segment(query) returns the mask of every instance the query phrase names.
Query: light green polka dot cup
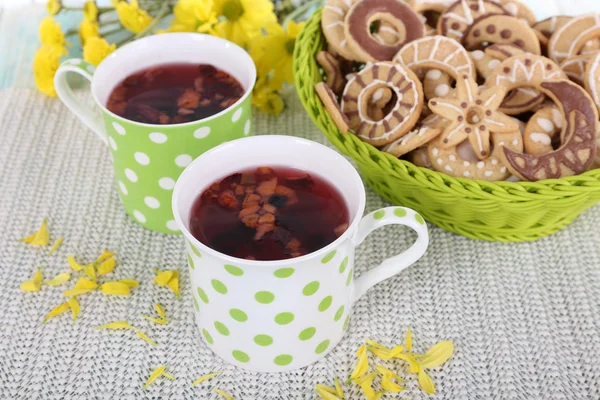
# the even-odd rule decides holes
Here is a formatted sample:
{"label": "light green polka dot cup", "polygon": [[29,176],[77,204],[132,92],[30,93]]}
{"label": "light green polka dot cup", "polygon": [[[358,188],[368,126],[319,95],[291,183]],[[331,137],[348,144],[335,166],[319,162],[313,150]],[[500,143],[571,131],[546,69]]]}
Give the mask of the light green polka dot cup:
{"label": "light green polka dot cup", "polygon": [[[185,236],[197,326],[204,341],[218,356],[239,367],[262,372],[282,372],[303,367],[321,359],[339,343],[349,325],[353,305],[370,287],[397,274],[417,261],[425,252],[429,242],[427,227],[422,217],[411,209],[400,207],[385,208],[363,216],[365,205],[365,189],[357,172],[345,158],[332,150],[315,142],[288,136],[257,136],[226,143],[207,152],[191,163],[176,182],[173,198],[173,209],[176,221]],[[199,242],[189,232],[190,211],[197,196],[215,181],[234,173],[261,165],[294,167],[325,178],[341,192],[348,207],[351,223],[347,231],[333,243],[318,251],[295,259],[276,261],[253,261],[234,258],[220,253]],[[385,261],[354,279],[354,249],[375,229],[392,224],[408,226],[417,232],[418,238],[408,250]]]}
{"label": "light green polka dot cup", "polygon": [[[186,166],[194,159],[206,151],[224,142],[250,135],[252,129],[251,114],[251,94],[256,78],[256,71],[253,61],[243,49],[232,43],[216,37],[193,33],[170,33],[147,37],[133,42],[120,48],[111,54],[97,67],[80,59],[71,59],[64,62],[55,74],[55,84],[58,95],[65,105],[108,145],[113,157],[115,178],[121,199],[126,211],[137,223],[151,230],[166,233],[181,233],[173,218],[171,202],[173,188],[177,179]],[[172,63],[209,63],[227,72],[236,78],[246,90],[244,96],[232,106],[213,116],[197,121],[182,124],[166,125],[145,124],[125,119],[109,111],[105,106],[112,89],[120,82],[133,73],[153,66]],[[91,81],[91,91],[100,115],[85,105],[74,94],[67,81],[67,75],[72,71]]]}

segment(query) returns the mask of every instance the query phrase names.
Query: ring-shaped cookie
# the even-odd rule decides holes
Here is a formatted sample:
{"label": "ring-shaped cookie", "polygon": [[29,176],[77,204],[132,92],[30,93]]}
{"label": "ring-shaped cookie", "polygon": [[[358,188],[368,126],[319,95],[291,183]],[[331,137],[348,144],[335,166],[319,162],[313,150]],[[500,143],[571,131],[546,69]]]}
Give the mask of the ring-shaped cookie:
{"label": "ring-shaped cookie", "polygon": [[530,26],[532,26],[537,22],[537,18],[535,14],[526,4],[521,1],[516,0],[500,0],[500,2],[509,14],[523,21]]}
{"label": "ring-shaped cookie", "polygon": [[479,19],[470,26],[465,33],[461,43],[469,50],[478,49],[482,43],[489,43],[512,44],[524,51],[541,56],[541,50],[540,43],[533,29],[526,23],[513,16],[503,15],[489,15]]}
{"label": "ring-shaped cookie", "polygon": [[419,167],[430,169],[433,169],[433,165],[429,159],[427,149],[427,144],[414,150],[404,156],[406,160]]}
{"label": "ring-shaped cookie", "polygon": [[479,18],[488,14],[495,14],[510,15],[498,2],[487,0],[458,0],[446,9],[439,19],[437,27],[438,34],[460,41],[461,41],[469,27]]}
{"label": "ring-shaped cookie", "polygon": [[590,60],[590,56],[582,55],[577,55],[566,60],[560,64],[560,68],[565,72],[570,79],[581,86],[585,86],[585,79],[586,69]]}
{"label": "ring-shaped cookie", "polygon": [[322,30],[328,44],[334,52],[346,59],[352,59],[353,53],[348,46],[344,31],[344,23],[346,15],[355,0],[327,0],[322,12],[321,21]]}
{"label": "ring-shaped cookie", "polygon": [[433,11],[441,14],[451,5],[457,0],[407,0],[407,3],[412,7],[414,11],[421,14],[428,11]]}
{"label": "ring-shaped cookie", "polygon": [[542,155],[554,151],[552,144],[554,140],[559,139],[564,123],[563,116],[557,108],[553,107],[546,107],[536,112],[527,123],[523,136],[525,153],[535,155]]}
{"label": "ring-shaped cookie", "polygon": [[451,96],[455,93],[452,87],[453,79],[448,74],[438,69],[432,69],[427,72],[422,80],[425,99],[430,99],[436,97],[442,97]]}
{"label": "ring-shaped cookie", "polygon": [[546,38],[550,39],[553,34],[559,29],[561,28],[574,17],[562,15],[560,16],[553,16],[543,20],[536,22],[532,27],[542,33]]}
{"label": "ring-shaped cookie", "polygon": [[[355,3],[346,14],[344,25],[344,34],[353,53],[353,60],[366,62],[373,61],[389,61],[407,43],[424,36],[424,25],[419,16],[409,5],[400,0],[362,0]],[[375,21],[382,21],[393,26],[394,30],[400,34],[400,40],[392,45],[382,44],[370,34],[370,26]]]}
{"label": "ring-shaped cookie", "polygon": [[600,53],[599,53],[589,61],[585,71],[584,83],[586,89],[591,96],[600,111]]}
{"label": "ring-shaped cookie", "polygon": [[523,143],[520,131],[516,130],[514,132],[504,133],[493,133],[491,136],[493,146],[493,150],[490,157],[485,160],[478,160],[473,150],[471,148],[472,157],[466,157],[462,154],[467,151],[461,151],[460,146],[471,146],[467,140],[459,145],[444,149],[441,137],[439,137],[430,142],[428,146],[428,157],[434,169],[445,174],[456,177],[489,181],[501,181],[506,179],[510,176],[510,172],[502,163],[500,159],[501,154],[504,147],[512,149],[519,152],[523,150]]}
{"label": "ring-shaped cookie", "polygon": [[585,46],[587,42],[600,37],[600,13],[594,13],[573,18],[553,34],[548,45],[548,53],[550,58],[560,64],[567,59],[579,54]]}
{"label": "ring-shaped cookie", "polygon": [[413,130],[407,134],[382,148],[382,151],[389,153],[397,157],[400,157],[428,143],[442,133],[443,129],[434,127],[428,121],[432,119],[437,119],[437,116],[431,116],[418,123],[414,130]]}
{"label": "ring-shaped cookie", "polygon": [[[410,69],[400,64],[389,62],[379,62],[368,65],[351,80],[347,84],[343,94],[341,108],[349,120],[349,126],[362,140],[375,146],[382,146],[390,143],[412,130],[420,117],[423,106],[423,95],[421,83]],[[375,91],[383,87],[389,87],[395,93],[395,101],[387,115],[382,120],[374,121],[369,117],[367,108]]]}
{"label": "ring-shaped cookie", "polygon": [[505,60],[498,66],[486,81],[485,86],[489,87],[502,86],[516,94],[513,89],[519,89],[524,97],[529,91],[530,98],[530,102],[512,102],[513,106],[509,108],[506,103],[511,99],[505,99],[501,111],[510,115],[514,115],[531,110],[543,102],[544,96],[540,98],[535,97],[539,91],[535,89],[543,82],[568,79],[565,73],[551,60],[545,57],[528,54],[518,55]]}
{"label": "ring-shaped cookie", "polygon": [[536,181],[547,179],[556,179],[567,176],[578,175],[588,170],[594,162],[596,155],[596,134],[598,127],[598,111],[592,99],[583,88],[568,80],[542,82],[536,87],[554,101],[561,111],[566,122],[561,133],[562,145],[555,151],[542,155],[523,154],[505,148],[502,155],[503,162],[513,174],[525,180]]}
{"label": "ring-shaped cookie", "polygon": [[339,95],[342,92],[346,82],[341,70],[340,63],[330,52],[322,51],[317,54],[316,59],[319,64],[323,69],[326,75],[326,83],[331,89],[335,93]]}

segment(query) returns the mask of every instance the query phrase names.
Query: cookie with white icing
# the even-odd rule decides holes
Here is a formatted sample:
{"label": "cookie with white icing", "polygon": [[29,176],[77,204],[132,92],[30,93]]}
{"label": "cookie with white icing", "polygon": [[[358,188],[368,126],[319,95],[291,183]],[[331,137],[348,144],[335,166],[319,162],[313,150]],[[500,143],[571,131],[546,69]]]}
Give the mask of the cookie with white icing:
{"label": "cookie with white icing", "polygon": [[481,17],[490,14],[494,14],[509,15],[505,8],[497,2],[489,0],[458,0],[446,9],[439,19],[437,28],[438,34],[454,39],[460,42],[471,25]]}
{"label": "cookie with white icing", "polygon": [[320,82],[315,85],[315,89],[317,93],[334,122],[340,131],[344,134],[348,133],[349,127],[349,121],[345,114],[342,111],[340,107],[334,94],[327,84]]}
{"label": "cookie with white icing", "polygon": [[559,64],[568,59],[576,55],[580,54],[586,45],[591,40],[600,38],[600,13],[593,13],[572,18],[553,34],[548,45],[548,56]]}
{"label": "cookie with white icing", "polygon": [[[368,65],[354,76],[347,84],[343,94],[341,108],[349,120],[349,125],[359,138],[366,142],[376,146],[382,146],[390,143],[406,134],[412,130],[420,117],[423,106],[423,92],[421,83],[413,72],[408,68],[400,64],[389,62],[376,62]],[[381,88],[388,88],[392,90],[395,96],[387,114],[380,120],[374,121],[368,114],[368,109],[374,94]]]}
{"label": "cookie with white icing", "polygon": [[476,49],[480,47],[482,43],[491,43],[511,44],[524,51],[541,56],[541,49],[539,40],[534,31],[527,23],[522,21],[515,17],[506,15],[491,15],[482,17],[473,23],[465,32],[462,41],[466,49]]}
{"label": "cookie with white icing", "polygon": [[515,0],[500,0],[500,2],[509,14],[523,21],[530,26],[532,26],[537,22],[537,18],[532,10],[526,4],[521,1]]}
{"label": "cookie with white icing", "polygon": [[330,47],[339,55],[347,59],[352,59],[354,55],[348,44],[344,31],[344,23],[346,15],[352,4],[356,0],[327,0],[322,12],[321,21],[321,25],[323,33]]}
{"label": "cookie with white icing", "polygon": [[560,133],[564,124],[564,120],[562,115],[556,107],[546,107],[536,112],[530,119],[527,124],[523,136],[524,146],[526,154],[539,155],[547,154],[554,151],[552,143],[560,140]]}
{"label": "cookie with white icing", "polygon": [[433,127],[429,120],[437,119],[437,116],[431,116],[418,123],[415,129],[404,136],[389,144],[382,148],[382,151],[389,153],[397,157],[400,157],[426,144],[441,134],[444,129]]}
{"label": "cookie with white icing", "polygon": [[585,87],[588,92],[591,96],[600,111],[600,51],[589,61],[586,67],[584,78]]}
{"label": "cookie with white icing", "polygon": [[335,93],[339,95],[343,91],[346,81],[342,73],[339,61],[331,54],[325,51],[322,51],[317,54],[316,59],[319,64],[323,69],[326,75],[326,83],[331,89]]}

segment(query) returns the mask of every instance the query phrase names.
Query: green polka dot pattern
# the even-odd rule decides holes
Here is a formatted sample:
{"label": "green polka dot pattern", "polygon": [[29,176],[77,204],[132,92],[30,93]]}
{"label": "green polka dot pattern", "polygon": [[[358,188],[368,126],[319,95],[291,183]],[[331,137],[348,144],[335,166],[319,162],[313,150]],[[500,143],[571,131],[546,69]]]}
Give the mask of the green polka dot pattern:
{"label": "green polka dot pattern", "polygon": [[211,284],[216,292],[217,292],[224,295],[227,294],[227,288],[221,281],[214,279],[211,282]]}
{"label": "green polka dot pattern", "polygon": [[283,269],[279,269],[274,272],[274,276],[280,278],[287,278],[291,276],[294,272],[295,270],[292,268],[281,268]]}
{"label": "green polka dot pattern", "polygon": [[199,296],[202,301],[207,304],[209,303],[209,299],[207,295],[204,290],[199,287],[198,286],[197,291]]}
{"label": "green polka dot pattern", "polygon": [[281,366],[285,366],[289,364],[293,361],[293,357],[290,355],[285,354],[275,357],[274,362],[277,365]]}
{"label": "green polka dot pattern", "polygon": [[319,354],[323,353],[329,346],[330,342],[329,340],[325,340],[318,345],[315,350],[316,353]]}
{"label": "green polka dot pattern", "polygon": [[[107,140],[113,157],[114,173],[120,197],[126,211],[134,221],[148,229],[164,233],[181,234],[173,216],[171,202],[174,185],[180,175],[188,164],[203,153],[225,142],[244,137],[251,133],[251,96],[247,96],[241,104],[233,107],[217,117],[181,125],[145,125],[103,112],[107,134]],[[83,61],[76,61],[81,65],[90,65]],[[73,65],[74,60],[67,60]]]}
{"label": "green polka dot pattern", "polygon": [[300,332],[299,336],[299,339],[305,341],[310,339],[314,336],[316,332],[316,328],[312,327],[308,328],[307,328]]}
{"label": "green polka dot pattern", "polygon": [[349,259],[348,256],[346,256],[341,263],[339,268],[339,272],[340,274],[344,272],[345,271],[348,264]]}
{"label": "green polka dot pattern", "polygon": [[374,219],[378,220],[382,219],[385,215],[385,210],[379,210],[373,214]]}
{"label": "green polka dot pattern", "polygon": [[351,269],[348,274],[346,281],[346,286],[349,286],[352,281],[353,273],[353,269]]}
{"label": "green polka dot pattern", "polygon": [[415,214],[415,219],[419,224],[424,225],[425,223],[424,219],[423,218],[420,214]]}
{"label": "green polka dot pattern", "polygon": [[325,311],[331,306],[332,300],[332,296],[327,296],[321,301],[318,307],[318,309],[320,312],[324,312]]}
{"label": "green polka dot pattern", "polygon": [[294,320],[295,317],[293,313],[289,312],[282,312],[284,313],[280,313],[275,316],[275,322],[280,325],[286,325],[290,323]]}
{"label": "green polka dot pattern", "polygon": [[339,307],[335,314],[334,319],[336,322],[340,320],[343,315],[344,310],[344,306],[340,306],[342,307]]}
{"label": "green polka dot pattern", "polygon": [[188,261],[189,265],[192,270],[195,269],[195,265],[192,257],[188,253]]}
{"label": "green polka dot pattern", "polygon": [[229,336],[230,332],[228,328],[222,323],[218,321],[215,321],[214,325],[218,332],[224,336]]}
{"label": "green polka dot pattern", "polygon": [[306,296],[310,296],[316,293],[318,290],[320,286],[320,283],[317,281],[313,281],[305,286],[302,291],[302,293]]}
{"label": "green polka dot pattern", "polygon": [[405,217],[407,214],[406,210],[405,210],[401,208],[397,208],[394,210],[394,214],[398,217]]}
{"label": "green polka dot pattern", "polygon": [[245,352],[238,350],[234,350],[232,353],[233,357],[240,362],[245,363],[249,362],[250,361],[250,357]]}
{"label": "green polka dot pattern", "polygon": [[212,345],[214,342],[212,337],[209,332],[205,329],[202,330],[203,335],[208,343]]}
{"label": "green polka dot pattern", "polygon": [[343,327],[343,329],[345,332],[348,328],[350,319],[350,316],[348,315],[345,320]]}
{"label": "green polka dot pattern", "polygon": [[200,252],[196,247],[195,245],[194,245],[190,242],[188,242],[189,245],[192,251],[197,257],[201,258],[202,256]]}
{"label": "green polka dot pattern", "polygon": [[324,265],[325,264],[331,261],[335,256],[337,251],[335,250],[333,250],[324,257],[323,258],[321,261]]}
{"label": "green polka dot pattern", "polygon": [[235,320],[239,322],[245,322],[248,320],[248,316],[247,315],[244,311],[237,309],[231,309],[230,312],[229,311],[231,317]]}
{"label": "green polka dot pattern", "polygon": [[255,297],[256,301],[262,304],[268,304],[273,302],[275,297],[274,297],[273,293],[266,291],[260,291],[255,294]]}
{"label": "green polka dot pattern", "polygon": [[254,337],[254,342],[259,345],[262,346],[268,346],[272,344],[273,342],[273,340],[271,336],[263,334],[259,334]]}
{"label": "green polka dot pattern", "polygon": [[234,276],[242,276],[244,273],[244,271],[240,268],[236,266],[228,264],[227,263],[224,267],[226,271],[230,274]]}
{"label": "green polka dot pattern", "polygon": [[199,307],[198,303],[195,297],[192,297],[195,309],[197,310],[195,311],[199,311],[200,310]]}

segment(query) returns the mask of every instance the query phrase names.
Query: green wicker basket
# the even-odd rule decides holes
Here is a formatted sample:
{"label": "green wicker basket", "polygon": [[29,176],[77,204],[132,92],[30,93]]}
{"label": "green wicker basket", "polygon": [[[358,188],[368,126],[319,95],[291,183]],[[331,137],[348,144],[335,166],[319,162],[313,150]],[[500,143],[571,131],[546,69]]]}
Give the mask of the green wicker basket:
{"label": "green wicker basket", "polygon": [[585,210],[600,201],[600,168],[575,177],[535,182],[488,182],[455,178],[411,164],[380,151],[351,134],[343,135],[336,126],[315,92],[314,85],[324,79],[314,58],[318,52],[326,47],[326,42],[321,30],[321,8],[310,18],[297,39],[294,57],[294,71],[297,91],[306,110],[315,123],[341,152],[355,160],[364,179],[374,190],[391,203],[415,209],[429,221],[444,229],[477,239],[510,242],[531,241],[555,233],[569,224]]}

